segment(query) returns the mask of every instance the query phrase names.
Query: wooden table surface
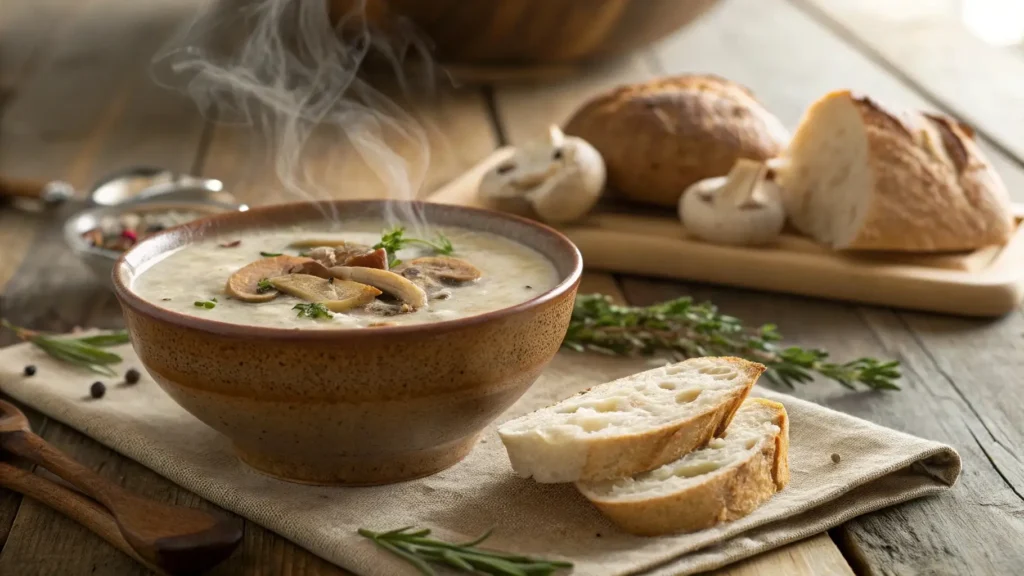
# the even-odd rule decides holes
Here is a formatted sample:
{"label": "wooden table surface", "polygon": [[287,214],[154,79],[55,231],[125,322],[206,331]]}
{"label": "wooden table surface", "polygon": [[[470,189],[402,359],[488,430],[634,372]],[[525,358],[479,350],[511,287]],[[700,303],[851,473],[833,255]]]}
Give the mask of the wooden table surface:
{"label": "wooden table surface", "polygon": [[[752,323],[775,322],[793,344],[826,347],[839,357],[875,356],[903,361],[903,391],[894,393],[851,392],[823,380],[796,389],[796,395],[904,431],[953,445],[963,457],[964,472],[958,487],[943,496],[923,499],[857,518],[829,532],[724,569],[720,574],[1019,574],[1024,561],[1024,470],[1017,447],[1024,444],[1024,317],[1019,311],[997,321],[968,320],[717,287],[588,273],[584,290],[605,292],[632,303],[646,304],[685,294],[714,301],[726,312]],[[881,19],[877,3],[852,0],[727,0],[695,25],[640,53],[546,85],[448,88],[420,111],[432,124],[433,161],[424,186],[426,192],[454,177],[499,145],[522,142],[542,133],[547,124],[561,121],[584,97],[609,85],[692,70],[713,72],[747,84],[791,128],[810,101],[832,88],[853,87],[893,103],[952,112],[976,126],[984,146],[1019,202],[1024,196],[1024,53],[984,45],[950,21],[920,13]],[[189,100],[153,85],[148,74],[150,58],[175,27],[191,16],[198,0],[4,0],[0,12],[0,175],[66,179],[82,189],[111,170],[134,164],[152,164],[222,179],[240,199],[253,205],[286,199],[247,131],[206,122]],[[0,208],[0,285],[3,317],[34,328],[64,331],[76,326],[118,327],[123,323],[115,299],[65,247],[60,233],[63,220],[81,206],[74,202],[50,213]],[[0,489],[0,575],[144,575],[145,570],[76,524],[36,502]],[[34,427],[43,437],[109,478],[152,498],[189,505],[212,505],[59,423],[32,412]],[[344,572],[251,522],[240,550],[214,573],[220,575],[324,575]],[[363,166],[353,166],[344,149],[330,149],[312,160],[329,170],[347,170],[340,196],[373,196],[380,193]],[[4,332],[0,345],[13,343],[12,335]]]}

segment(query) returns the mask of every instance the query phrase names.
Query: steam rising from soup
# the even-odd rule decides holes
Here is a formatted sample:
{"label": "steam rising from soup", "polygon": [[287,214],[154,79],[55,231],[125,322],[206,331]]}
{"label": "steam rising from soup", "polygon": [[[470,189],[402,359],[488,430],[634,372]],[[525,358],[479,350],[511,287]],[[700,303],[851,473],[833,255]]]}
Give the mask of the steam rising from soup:
{"label": "steam rising from soup", "polygon": [[[387,32],[372,27],[366,13],[366,0],[351,1],[352,10],[335,25],[331,24],[327,2],[300,0],[220,0],[207,3],[207,8],[158,55],[155,62],[158,82],[184,90],[207,116],[218,121],[248,125],[266,136],[277,176],[285,190],[297,200],[319,200],[359,196],[366,191],[350,189],[354,176],[340,167],[356,167],[360,173],[371,172],[378,180],[373,187],[394,200],[415,200],[429,167],[431,152],[426,129],[406,110],[358,74],[367,58],[375,58],[388,63],[403,94],[421,99],[430,95],[435,84],[428,48],[406,20],[390,18]],[[415,204],[396,201],[385,215],[390,224],[402,223],[420,236],[431,234]],[[410,78],[406,61],[411,59],[422,61],[421,76]],[[338,220],[333,210],[324,216]],[[326,153],[337,156],[325,160]]]}

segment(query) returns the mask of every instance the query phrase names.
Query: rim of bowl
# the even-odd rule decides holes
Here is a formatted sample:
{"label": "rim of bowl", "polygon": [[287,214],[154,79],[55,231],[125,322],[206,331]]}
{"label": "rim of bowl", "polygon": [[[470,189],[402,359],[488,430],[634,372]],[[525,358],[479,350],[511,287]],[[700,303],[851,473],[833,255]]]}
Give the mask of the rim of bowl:
{"label": "rim of bowl", "polygon": [[[578,248],[561,232],[540,222],[505,212],[464,206],[416,201],[372,200],[354,199],[348,200],[291,202],[251,208],[247,211],[221,213],[175,226],[148,237],[120,255],[113,267],[112,277],[115,294],[121,303],[139,313],[188,328],[225,336],[241,336],[253,338],[296,340],[315,340],[407,334],[411,333],[449,331],[501,319],[543,304],[561,296],[579,282],[583,269],[583,260]],[[404,202],[413,204],[434,206],[438,209],[477,214],[509,220],[537,229],[561,244],[572,257],[572,268],[566,277],[552,288],[530,299],[515,305],[457,319],[395,326],[344,328],[330,328],[310,330],[237,324],[193,316],[163,308],[139,296],[122,280],[120,272],[127,264],[127,257],[143,246],[184,229],[204,227],[217,222],[251,218],[278,212],[287,212],[301,207],[322,205],[361,205],[382,204],[386,202]],[[546,253],[541,256],[551,259]]]}

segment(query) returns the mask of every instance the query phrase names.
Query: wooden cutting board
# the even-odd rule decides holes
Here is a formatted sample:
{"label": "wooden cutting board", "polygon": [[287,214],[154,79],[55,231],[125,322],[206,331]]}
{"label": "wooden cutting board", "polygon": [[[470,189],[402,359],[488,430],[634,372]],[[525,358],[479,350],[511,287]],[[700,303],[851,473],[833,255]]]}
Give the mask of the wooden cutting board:
{"label": "wooden cutting board", "polygon": [[[1024,298],[1024,207],[1015,206],[1017,230],[1008,244],[965,253],[907,255],[895,253],[848,254],[831,251],[805,237],[790,233],[783,234],[775,245],[754,248],[713,245],[689,237],[674,214],[618,205],[601,206],[583,221],[558,228],[580,248],[586,269],[711,283],[879,305],[970,316],[997,317],[1015,310]],[[487,208],[476,196],[477,187],[485,171],[512,155],[511,146],[497,150],[474,167],[429,196],[427,201]]]}

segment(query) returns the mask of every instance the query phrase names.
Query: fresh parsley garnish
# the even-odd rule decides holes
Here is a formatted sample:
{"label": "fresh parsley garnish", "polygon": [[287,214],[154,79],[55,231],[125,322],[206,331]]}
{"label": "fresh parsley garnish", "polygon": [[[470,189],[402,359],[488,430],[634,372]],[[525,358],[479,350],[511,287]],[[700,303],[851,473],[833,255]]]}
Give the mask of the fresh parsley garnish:
{"label": "fresh parsley garnish", "polygon": [[396,258],[397,251],[408,245],[421,245],[429,248],[438,254],[449,255],[454,252],[454,248],[450,240],[439,232],[434,241],[430,241],[418,238],[405,238],[405,227],[398,226],[383,233],[380,242],[374,245],[374,249],[384,248],[388,257],[389,267],[394,267],[402,262]]}
{"label": "fresh parsley garnish", "polygon": [[280,256],[283,254],[281,253],[277,253],[267,252],[261,251],[260,254],[263,257],[275,257]]}
{"label": "fresh parsley garnish", "polygon": [[216,305],[216,298],[211,298],[213,299],[207,300],[194,301],[194,306],[207,309],[213,309]]}
{"label": "fresh parsley garnish", "polygon": [[294,305],[292,309],[298,311],[297,317],[304,317],[313,319],[328,318],[333,317],[333,314],[321,303],[302,303]]}
{"label": "fresh parsley garnish", "polygon": [[266,278],[265,278],[258,281],[257,285],[256,294],[263,294],[271,291],[275,289],[271,282]]}

